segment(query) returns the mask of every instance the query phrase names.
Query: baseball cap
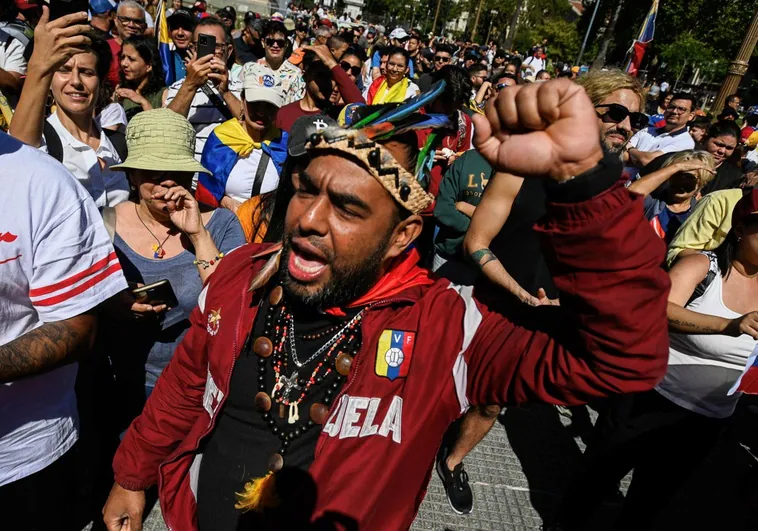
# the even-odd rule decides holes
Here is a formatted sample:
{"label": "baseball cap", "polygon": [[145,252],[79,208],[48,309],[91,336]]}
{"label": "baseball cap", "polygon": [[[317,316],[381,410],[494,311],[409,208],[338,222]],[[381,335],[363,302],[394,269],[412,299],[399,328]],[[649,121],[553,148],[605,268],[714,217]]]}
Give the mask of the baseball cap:
{"label": "baseball cap", "polygon": [[[114,11],[116,7],[115,3],[111,0],[90,0],[89,3],[90,10],[93,15],[99,15],[107,13]],[[17,6],[22,9],[18,4],[20,4],[17,1]]]}
{"label": "baseball cap", "polygon": [[755,131],[750,135],[745,143],[745,144],[748,149],[752,149],[756,148],[757,145],[758,147],[758,131]]}
{"label": "baseball cap", "polygon": [[278,12],[276,12],[269,18],[273,21],[278,21],[282,22],[284,20],[284,16],[280,13]]}
{"label": "baseball cap", "polygon": [[407,32],[401,27],[397,27],[399,28],[395,28],[389,35],[389,38],[392,39],[402,40],[408,38],[409,36]]}
{"label": "baseball cap", "polygon": [[754,106],[749,107],[747,111],[747,115],[758,115],[758,105]]}
{"label": "baseball cap", "polygon": [[320,20],[319,24],[322,26],[325,26],[329,28],[332,28],[333,26],[332,22],[329,19],[325,18],[321,20]]}
{"label": "baseball cap", "polygon": [[220,18],[227,18],[232,20],[236,20],[236,13],[235,9],[231,6],[226,6],[216,11],[216,16]]}
{"label": "baseball cap", "polygon": [[128,123],[126,134],[128,156],[123,163],[110,167],[114,169],[137,169],[174,172],[197,172],[212,173],[195,160],[194,153],[196,136],[194,128],[185,117],[167,108],[160,108],[140,112]]}
{"label": "baseball cap", "polygon": [[244,69],[243,86],[244,94],[246,102],[268,102],[280,108],[283,104],[283,99],[277,79],[272,70],[265,66],[254,63]]}
{"label": "baseball cap", "polygon": [[15,0],[15,4],[18,10],[21,11],[36,9],[40,8],[40,4],[37,3],[33,0],[32,1],[26,0]]}
{"label": "baseball cap", "polygon": [[174,26],[178,24],[183,21],[188,23],[191,28],[195,28],[194,27],[196,23],[196,19],[193,15],[188,9],[184,8],[179,8],[174,11],[167,19],[169,26]]}
{"label": "baseball cap", "polygon": [[301,47],[291,53],[287,60],[293,65],[298,66],[302,63],[304,56],[305,50]]}
{"label": "baseball cap", "polygon": [[330,127],[338,127],[339,125],[335,120],[326,115],[320,114],[316,115],[302,116],[295,121],[289,133],[288,146],[288,154],[291,156],[300,156],[306,154],[306,145],[312,134]]}
{"label": "baseball cap", "polygon": [[745,224],[751,216],[758,215],[758,189],[752,189],[747,193],[737,202],[732,213],[732,227]]}
{"label": "baseball cap", "polygon": [[294,20],[290,18],[283,19],[283,23],[285,27],[288,31],[292,31],[295,29],[296,25]]}
{"label": "baseball cap", "polygon": [[207,8],[207,4],[206,4],[205,0],[197,0],[194,4],[193,8],[198,11],[205,12]]}

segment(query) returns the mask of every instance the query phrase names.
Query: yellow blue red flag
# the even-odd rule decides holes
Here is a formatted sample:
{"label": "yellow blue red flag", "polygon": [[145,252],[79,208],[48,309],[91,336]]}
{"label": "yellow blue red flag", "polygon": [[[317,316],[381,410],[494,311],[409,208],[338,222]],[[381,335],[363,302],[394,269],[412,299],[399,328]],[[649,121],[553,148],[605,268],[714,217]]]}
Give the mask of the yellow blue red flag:
{"label": "yellow blue red flag", "polygon": [[167,87],[176,81],[176,75],[171,47],[172,42],[170,37],[166,14],[166,4],[164,0],[161,1],[158,8],[158,14],[156,18],[156,32],[158,45],[158,49],[165,76],[165,80]]}
{"label": "yellow blue red flag", "polygon": [[375,365],[375,371],[378,376],[387,377],[391,382],[397,378],[407,376],[409,369],[415,341],[415,333],[406,331],[388,329],[383,331],[379,339]]}

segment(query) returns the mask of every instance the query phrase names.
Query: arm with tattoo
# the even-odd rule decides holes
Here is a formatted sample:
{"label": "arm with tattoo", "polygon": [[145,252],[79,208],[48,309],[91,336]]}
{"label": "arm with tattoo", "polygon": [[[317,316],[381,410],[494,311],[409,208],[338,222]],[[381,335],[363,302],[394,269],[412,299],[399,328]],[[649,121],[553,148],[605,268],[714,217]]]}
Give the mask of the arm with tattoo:
{"label": "arm with tattoo", "polygon": [[464,240],[464,251],[489,280],[515,296],[524,303],[535,306],[540,304],[539,299],[523,289],[509,273],[488,247],[507,221],[513,202],[521,187],[524,179],[508,174],[497,173],[488,183],[480,203],[476,208]]}
{"label": "arm with tattoo", "polygon": [[90,349],[93,341],[96,322],[94,314],[87,313],[61,321],[47,323],[23,335],[0,347],[0,384],[46,372],[68,363],[76,361],[77,355]]}
{"label": "arm with tattoo", "polygon": [[497,259],[493,253],[487,248],[483,248],[475,251],[470,254],[470,257],[475,264],[481,269],[489,262]]}

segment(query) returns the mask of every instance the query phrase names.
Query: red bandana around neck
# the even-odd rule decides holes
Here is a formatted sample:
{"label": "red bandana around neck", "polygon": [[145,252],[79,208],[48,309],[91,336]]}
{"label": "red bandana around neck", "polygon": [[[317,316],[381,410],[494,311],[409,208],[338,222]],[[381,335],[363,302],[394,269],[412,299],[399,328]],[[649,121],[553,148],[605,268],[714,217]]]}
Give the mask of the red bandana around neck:
{"label": "red bandana around neck", "polygon": [[[390,265],[389,269],[375,285],[364,295],[357,300],[347,305],[348,308],[364,306],[392,297],[409,288],[413,287],[433,284],[434,280],[430,278],[428,270],[419,266],[420,255],[417,249],[413,248],[395,258]],[[345,312],[340,308],[330,308],[324,312],[336,316],[344,316]]]}

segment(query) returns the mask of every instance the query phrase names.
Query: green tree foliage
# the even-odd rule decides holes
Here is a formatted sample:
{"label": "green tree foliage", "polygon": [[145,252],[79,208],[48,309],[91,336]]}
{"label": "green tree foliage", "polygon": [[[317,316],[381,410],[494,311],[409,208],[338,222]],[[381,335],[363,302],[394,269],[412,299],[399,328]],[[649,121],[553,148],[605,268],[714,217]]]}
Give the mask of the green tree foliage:
{"label": "green tree foliage", "polygon": [[[702,52],[691,46],[693,40],[701,43],[701,48],[707,48],[711,55],[710,60],[725,64],[736,54],[756,7],[756,0],[660,0],[654,40],[647,55],[648,60],[662,53],[676,43],[666,56],[675,57],[681,54],[677,50],[689,49],[700,62]],[[652,4],[652,0],[633,0],[624,4],[608,55],[607,64],[622,63]],[[597,32],[605,16],[615,5],[615,0],[603,0],[590,37],[589,47],[597,40]],[[594,4],[588,4],[579,25],[579,32],[586,30]],[[670,65],[675,65],[674,59],[665,61]]]}
{"label": "green tree foliage", "polygon": [[527,53],[532,45],[539,43],[545,38],[548,42],[548,56],[554,61],[574,61],[580,48],[580,40],[575,23],[567,21],[561,18],[548,18],[533,28],[523,28],[517,35],[515,45],[518,50]]}

